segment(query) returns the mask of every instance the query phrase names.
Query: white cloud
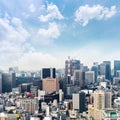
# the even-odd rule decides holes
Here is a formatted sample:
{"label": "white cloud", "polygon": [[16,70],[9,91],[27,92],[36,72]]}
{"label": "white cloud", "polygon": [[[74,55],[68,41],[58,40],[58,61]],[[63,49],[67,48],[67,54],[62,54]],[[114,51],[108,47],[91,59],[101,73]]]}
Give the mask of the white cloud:
{"label": "white cloud", "polygon": [[75,15],[75,21],[79,22],[84,26],[86,26],[89,22],[89,20],[96,19],[96,20],[109,19],[110,18],[117,13],[116,6],[111,6],[111,8],[106,7],[99,5],[95,5],[91,7],[88,5],[84,5],[86,6],[80,6],[78,10],[76,10]]}
{"label": "white cloud", "polygon": [[9,21],[6,17],[5,19],[0,18],[0,46],[1,44],[0,53],[0,63],[3,65],[12,63],[12,62],[17,60],[22,56],[24,52],[28,51],[32,51],[32,47],[30,46],[29,45],[29,49],[27,44],[27,42],[26,44],[28,38],[30,35],[27,30],[23,27],[22,22],[19,18],[13,18],[10,20]]}
{"label": "white cloud", "polygon": [[51,55],[46,53],[36,52],[29,52],[25,54],[15,63],[18,63],[20,67],[20,69],[29,70],[39,70],[44,67],[55,67],[59,65],[58,61],[55,57]]}
{"label": "white cloud", "polygon": [[29,7],[30,12],[35,12],[36,10],[36,6],[35,8],[34,4],[31,4]]}
{"label": "white cloud", "polygon": [[47,22],[51,20],[58,19],[59,20],[64,19],[63,15],[61,14],[58,8],[55,4],[52,3],[48,5],[46,10],[45,11],[46,14],[44,16],[42,13],[42,16],[41,14],[39,18],[41,22]]}
{"label": "white cloud", "polygon": [[0,40],[6,41],[15,42],[18,44],[18,43],[22,43],[25,42],[30,35],[26,29],[22,26],[22,21],[18,18],[14,18],[10,21],[7,19],[0,19]]}
{"label": "white cloud", "polygon": [[57,24],[55,23],[49,23],[48,29],[40,28],[37,34],[37,37],[34,39],[38,40],[39,43],[44,44],[51,44],[49,43],[53,42],[53,40],[58,38],[60,36],[60,32]]}

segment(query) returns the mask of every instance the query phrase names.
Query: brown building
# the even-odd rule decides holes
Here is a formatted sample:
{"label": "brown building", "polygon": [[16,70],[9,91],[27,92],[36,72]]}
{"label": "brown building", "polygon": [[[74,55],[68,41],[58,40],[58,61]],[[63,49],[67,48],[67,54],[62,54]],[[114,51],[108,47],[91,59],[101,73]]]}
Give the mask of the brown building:
{"label": "brown building", "polygon": [[58,93],[59,89],[59,82],[58,78],[45,78],[45,80],[44,78],[42,82],[43,84],[43,90],[48,92],[52,92],[57,91]]}
{"label": "brown building", "polygon": [[36,112],[34,111],[38,111],[39,107],[38,109],[39,104],[38,100],[34,98],[23,98],[21,99],[20,100],[20,106],[24,109],[32,114]]}

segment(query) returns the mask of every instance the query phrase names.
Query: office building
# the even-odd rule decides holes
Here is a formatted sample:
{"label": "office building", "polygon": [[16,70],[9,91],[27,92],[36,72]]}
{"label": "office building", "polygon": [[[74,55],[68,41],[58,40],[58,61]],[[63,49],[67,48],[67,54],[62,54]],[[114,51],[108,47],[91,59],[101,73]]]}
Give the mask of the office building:
{"label": "office building", "polygon": [[5,92],[12,92],[12,88],[15,88],[16,86],[16,78],[15,73],[2,73],[2,90],[3,94]]}
{"label": "office building", "polygon": [[83,86],[83,71],[81,70],[74,70],[74,85],[76,85],[80,87],[81,89]]}
{"label": "office building", "polygon": [[79,92],[81,93],[73,93],[72,97],[73,103],[73,109],[76,110],[81,113],[85,111],[85,93],[83,92]]}
{"label": "office building", "polygon": [[23,98],[21,99],[20,100],[20,106],[26,110],[27,111],[31,113],[32,114],[36,112],[38,112],[39,106],[39,104],[38,99],[32,98]]}
{"label": "office building", "polygon": [[101,63],[98,68],[99,70],[99,75],[104,76],[105,79],[106,70],[106,67],[104,63]]}
{"label": "office building", "polygon": [[104,91],[100,90],[98,90],[94,92],[94,105],[95,109],[101,110],[105,108],[105,95]]}
{"label": "office building", "polygon": [[114,77],[113,80],[113,85],[115,85],[119,86],[120,84],[120,77]]}
{"label": "office building", "polygon": [[120,70],[117,70],[116,73],[116,77],[120,77]]}
{"label": "office building", "polygon": [[105,95],[104,91],[100,90],[98,90],[94,92],[94,120],[101,120],[102,116],[102,111],[105,107]]}
{"label": "office building", "polygon": [[47,78],[56,78],[56,69],[54,68],[43,68],[42,71],[42,79]]}
{"label": "office building", "polygon": [[112,92],[110,91],[105,91],[105,109],[109,109],[112,108]]}
{"label": "office building", "polygon": [[103,61],[103,64],[105,64],[105,79],[110,80],[111,80],[111,62],[109,61]]}
{"label": "office building", "polygon": [[116,77],[118,69],[119,71],[120,69],[120,60],[115,60],[114,63],[114,76]]}
{"label": "office building", "polygon": [[98,70],[98,65],[94,63],[94,64],[91,69],[91,71],[94,71],[94,74],[95,82],[97,82]]}
{"label": "office building", "polygon": [[43,83],[42,81],[43,85],[43,90],[49,92],[59,91],[59,82],[58,78],[47,78],[43,79]]}
{"label": "office building", "polygon": [[86,72],[85,73],[85,84],[87,85],[93,83],[94,83],[95,80],[94,75],[94,71],[88,71]]}
{"label": "office building", "polygon": [[[65,76],[67,80],[68,74],[71,76],[73,76],[74,72],[74,70],[79,70],[80,68],[80,60],[66,60],[65,63]],[[69,70],[69,74],[68,72]]]}

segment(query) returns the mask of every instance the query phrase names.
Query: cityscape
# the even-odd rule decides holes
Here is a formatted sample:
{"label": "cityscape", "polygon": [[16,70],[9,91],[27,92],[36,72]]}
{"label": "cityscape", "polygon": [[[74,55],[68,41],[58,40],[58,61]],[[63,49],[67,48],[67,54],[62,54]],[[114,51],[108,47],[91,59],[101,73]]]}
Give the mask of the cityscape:
{"label": "cityscape", "polygon": [[114,69],[111,68],[111,61],[103,61],[102,63],[94,62],[92,67],[85,66],[80,60],[72,59],[71,60],[70,55],[67,60],[66,59],[64,63],[65,65],[64,69],[58,69],[51,67],[47,68],[43,68],[38,71],[20,71],[18,67],[9,67],[8,72],[1,71],[0,76],[0,119],[3,120],[119,120],[120,118],[120,60],[114,60]]}
{"label": "cityscape", "polygon": [[0,0],[0,120],[120,120],[120,47],[120,0],[23,0]]}

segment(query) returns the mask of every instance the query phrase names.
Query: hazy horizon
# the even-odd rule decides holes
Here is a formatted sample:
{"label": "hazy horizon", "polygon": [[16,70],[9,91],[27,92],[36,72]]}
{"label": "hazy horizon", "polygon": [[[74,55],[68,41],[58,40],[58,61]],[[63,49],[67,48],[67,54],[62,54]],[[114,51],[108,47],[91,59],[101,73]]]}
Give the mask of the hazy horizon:
{"label": "hazy horizon", "polygon": [[120,60],[119,52],[120,48],[119,46],[120,42],[120,33],[119,35],[120,27],[120,21],[119,23],[120,15],[120,1],[118,0],[75,0],[77,1],[71,0],[56,0],[58,1],[50,0],[25,0],[27,1],[15,0],[10,1],[8,0],[1,0],[0,3],[0,46],[1,44],[0,53],[0,69],[6,69],[10,67],[18,66],[21,70],[25,69],[26,70],[38,70],[44,67],[49,67],[64,68],[65,64],[65,60],[67,60],[69,55],[71,58],[80,60],[85,65],[92,66],[93,62],[97,62],[102,63],[102,61],[110,60],[113,67],[113,60]]}

